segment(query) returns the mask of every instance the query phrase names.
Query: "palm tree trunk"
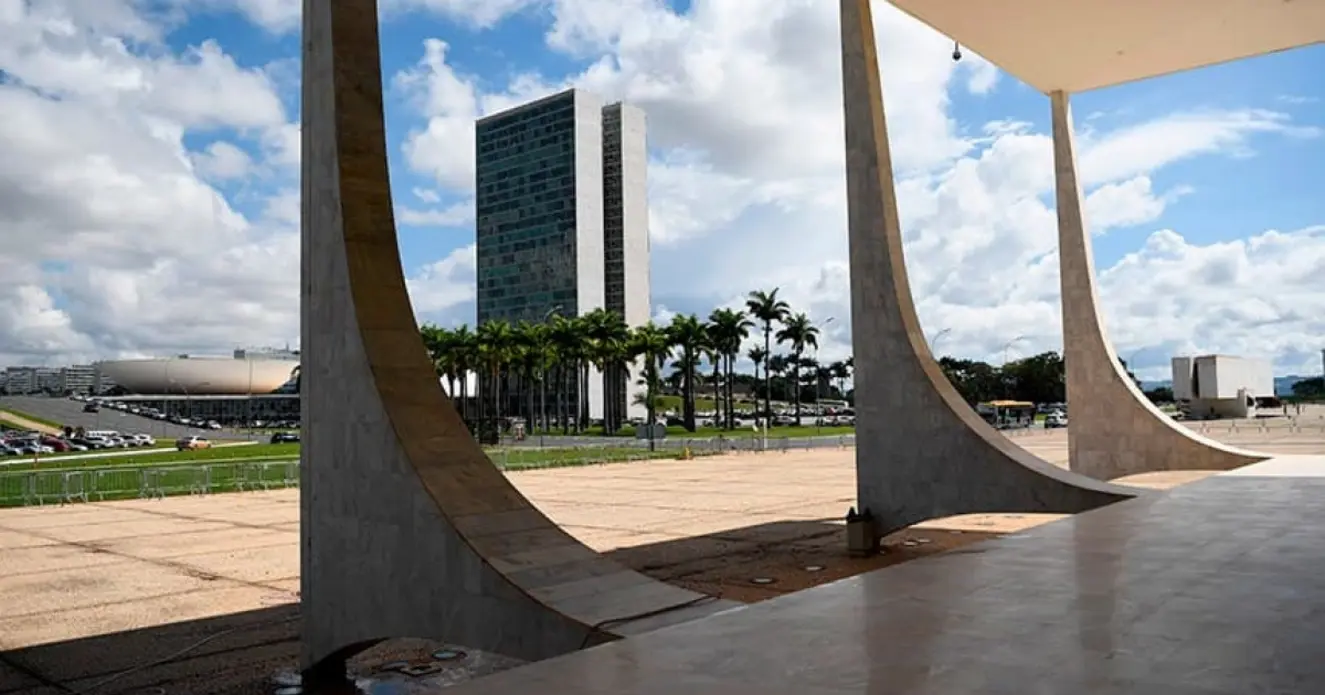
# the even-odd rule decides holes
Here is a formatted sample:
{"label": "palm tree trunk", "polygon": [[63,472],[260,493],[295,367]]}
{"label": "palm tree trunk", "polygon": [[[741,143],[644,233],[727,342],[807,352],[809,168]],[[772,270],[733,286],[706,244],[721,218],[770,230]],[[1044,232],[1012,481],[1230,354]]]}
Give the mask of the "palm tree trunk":
{"label": "palm tree trunk", "polygon": [[713,399],[715,406],[715,415],[714,422],[716,426],[721,427],[724,418],[721,411],[722,399],[720,396],[720,367],[718,358],[715,357],[713,367]]}
{"label": "palm tree trunk", "polygon": [[[765,387],[766,391],[765,398],[766,422],[771,425],[772,412],[771,407],[771,370],[765,367]],[[771,359],[771,322],[765,322],[765,361]]]}
{"label": "palm tree trunk", "polygon": [[796,352],[796,361],[793,367],[793,377],[792,381],[794,409],[794,414],[796,425],[801,427],[801,406],[800,399],[801,383],[799,379],[800,375],[800,353]]}

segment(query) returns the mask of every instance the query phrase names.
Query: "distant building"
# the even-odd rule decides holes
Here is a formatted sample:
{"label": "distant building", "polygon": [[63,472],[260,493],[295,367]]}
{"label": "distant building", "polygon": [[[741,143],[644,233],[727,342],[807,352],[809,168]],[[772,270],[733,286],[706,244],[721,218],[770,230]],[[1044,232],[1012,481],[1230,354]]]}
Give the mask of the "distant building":
{"label": "distant building", "polygon": [[1255,416],[1258,406],[1270,405],[1275,396],[1272,366],[1267,361],[1224,355],[1205,355],[1193,357],[1173,357],[1172,361],[1174,398],[1189,416],[1197,419],[1230,417],[1242,418]]}
{"label": "distant building", "polygon": [[7,367],[4,372],[5,392],[9,394],[24,394],[39,392],[36,368],[32,367]]}
{"label": "distant building", "polygon": [[[476,192],[477,322],[500,320],[542,322],[557,313],[574,317],[602,307],[618,312],[630,325],[640,325],[649,318],[649,251],[647,217],[647,151],[644,113],[633,106],[618,104],[604,106],[600,98],[579,90],[570,90],[480,119],[476,126]],[[590,379],[588,397],[590,417],[602,417],[604,393],[602,380],[596,375]],[[630,404],[627,390],[636,380],[632,377],[617,380],[612,398],[621,404]]]}
{"label": "distant building", "polygon": [[97,370],[95,365],[75,365],[64,367],[59,370],[59,379],[58,392],[64,394],[71,394],[86,395],[95,392]]}

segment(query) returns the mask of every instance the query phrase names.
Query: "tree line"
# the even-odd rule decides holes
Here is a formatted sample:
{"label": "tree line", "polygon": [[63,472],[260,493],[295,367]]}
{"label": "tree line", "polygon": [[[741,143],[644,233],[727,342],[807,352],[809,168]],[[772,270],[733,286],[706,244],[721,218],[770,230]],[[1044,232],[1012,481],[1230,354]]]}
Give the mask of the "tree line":
{"label": "tree line", "polygon": [[[554,309],[545,322],[489,320],[472,329],[465,324],[451,329],[425,323],[420,330],[439,377],[446,381],[457,408],[483,438],[492,438],[496,424],[509,417],[522,417],[531,427],[544,431],[583,432],[590,427],[589,400],[591,372],[597,370],[604,396],[603,427],[607,432],[619,431],[627,422],[624,393],[634,365],[641,391],[634,402],[645,407],[648,422],[657,422],[662,395],[680,396],[682,425],[689,431],[697,430],[698,398],[704,386],[712,394],[720,428],[736,429],[738,393],[749,393],[754,399],[753,415],[772,413],[774,400],[790,402],[797,425],[801,422],[802,404],[823,396],[846,400],[845,385],[853,370],[850,359],[820,365],[816,357],[821,331],[804,312],[794,312],[775,290],[749,292],[743,309],[715,308],[705,320],[694,314],[677,314],[667,325],[628,326],[620,314],[599,308],[580,316],[567,316]],[[743,356],[754,365],[754,375],[738,373],[736,365]],[[466,373],[477,375],[478,393],[469,394]],[[743,352],[745,343],[753,334],[762,343]]]}
{"label": "tree line", "polygon": [[[736,430],[738,413],[764,417],[774,412],[773,402],[788,403],[795,423],[802,424],[803,404],[829,399],[854,403],[854,389],[847,387],[855,366],[852,358],[821,364],[816,358],[821,330],[805,313],[794,311],[775,289],[750,291],[742,308],[718,308],[702,319],[696,314],[677,314],[665,325],[628,326],[619,314],[599,308],[580,316],[566,316],[553,309],[545,322],[490,320],[473,329],[464,324],[451,329],[425,323],[420,330],[439,377],[446,381],[457,408],[480,436],[490,441],[505,418],[521,417],[534,431],[580,433],[590,430],[589,392],[591,375],[596,371],[604,394],[603,429],[615,433],[627,424],[626,386],[634,370],[639,391],[634,403],[645,407],[647,422],[657,422],[664,396],[679,396],[681,425],[691,432],[698,430],[698,401],[702,392],[712,396],[717,427]],[[969,404],[1002,399],[1056,404],[1066,400],[1063,360],[1057,352],[1046,352],[998,365],[947,356],[938,359],[941,369]],[[466,373],[476,374],[479,392],[470,394]],[[742,356],[753,365],[753,374],[736,371]],[[744,349],[751,337],[756,345]]]}

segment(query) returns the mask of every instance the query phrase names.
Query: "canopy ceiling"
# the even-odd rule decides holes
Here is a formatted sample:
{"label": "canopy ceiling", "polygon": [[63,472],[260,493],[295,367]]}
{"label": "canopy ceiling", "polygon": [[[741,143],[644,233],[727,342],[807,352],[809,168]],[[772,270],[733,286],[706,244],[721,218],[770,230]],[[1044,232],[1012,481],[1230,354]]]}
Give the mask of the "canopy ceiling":
{"label": "canopy ceiling", "polygon": [[1055,91],[1079,92],[1268,53],[1325,42],[1325,0],[890,0],[893,4],[1044,93]]}

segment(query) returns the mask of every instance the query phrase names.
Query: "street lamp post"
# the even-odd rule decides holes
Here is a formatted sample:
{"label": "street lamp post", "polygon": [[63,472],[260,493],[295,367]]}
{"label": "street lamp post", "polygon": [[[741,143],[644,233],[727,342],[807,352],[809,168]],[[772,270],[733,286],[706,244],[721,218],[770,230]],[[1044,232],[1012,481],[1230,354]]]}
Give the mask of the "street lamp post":
{"label": "street lamp post", "polygon": [[941,339],[948,335],[952,330],[949,326],[948,328],[944,328],[937,332],[929,341],[930,349],[933,356],[937,358],[937,347]]}
{"label": "street lamp post", "polygon": [[[1009,362],[1009,352],[1011,347],[1015,344],[1027,338],[1023,335],[1018,335],[1005,343],[1002,348],[1003,358],[1000,370],[1004,370]],[[1001,380],[1006,394],[1007,384],[1006,374],[1001,374]]]}

